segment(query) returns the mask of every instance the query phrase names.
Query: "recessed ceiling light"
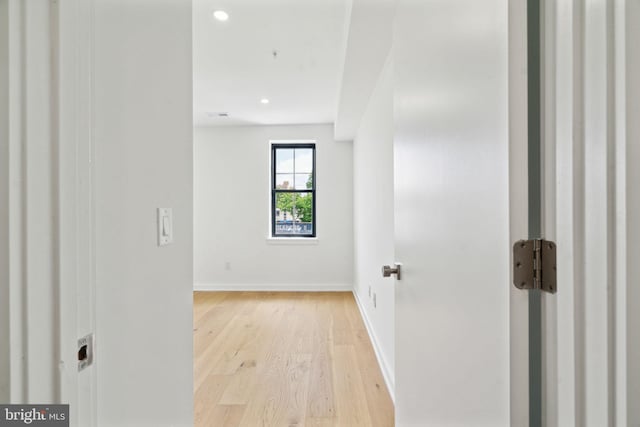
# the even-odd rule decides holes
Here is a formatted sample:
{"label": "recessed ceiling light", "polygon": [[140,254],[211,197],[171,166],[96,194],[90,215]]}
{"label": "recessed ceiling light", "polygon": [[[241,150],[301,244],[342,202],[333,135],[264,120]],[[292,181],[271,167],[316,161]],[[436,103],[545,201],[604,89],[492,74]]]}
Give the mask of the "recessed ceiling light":
{"label": "recessed ceiling light", "polygon": [[263,98],[259,101],[263,104],[269,104],[270,100],[269,102],[269,99],[265,98]]}
{"label": "recessed ceiling light", "polygon": [[219,21],[226,21],[230,18],[229,17],[228,13],[222,10],[215,10],[213,14],[214,18],[218,20]]}

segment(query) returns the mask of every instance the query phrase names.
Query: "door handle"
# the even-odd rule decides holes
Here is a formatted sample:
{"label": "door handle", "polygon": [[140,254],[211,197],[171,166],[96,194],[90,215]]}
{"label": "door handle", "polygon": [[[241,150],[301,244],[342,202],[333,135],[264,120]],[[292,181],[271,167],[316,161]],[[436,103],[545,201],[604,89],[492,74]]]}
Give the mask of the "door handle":
{"label": "door handle", "polygon": [[396,275],[396,280],[401,280],[401,264],[397,263],[395,263],[393,268],[388,265],[384,265],[382,268],[382,273],[383,277],[389,277],[394,274]]}

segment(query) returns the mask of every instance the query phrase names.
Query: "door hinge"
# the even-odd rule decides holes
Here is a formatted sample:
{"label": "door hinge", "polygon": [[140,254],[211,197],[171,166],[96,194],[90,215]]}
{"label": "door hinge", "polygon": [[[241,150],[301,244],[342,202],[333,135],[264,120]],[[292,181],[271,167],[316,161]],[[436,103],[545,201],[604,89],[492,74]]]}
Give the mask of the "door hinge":
{"label": "door hinge", "polygon": [[514,261],[513,275],[514,285],[519,289],[539,289],[554,294],[557,290],[556,246],[554,242],[541,239],[533,239],[531,240],[521,240],[516,242],[513,247],[513,263]]}

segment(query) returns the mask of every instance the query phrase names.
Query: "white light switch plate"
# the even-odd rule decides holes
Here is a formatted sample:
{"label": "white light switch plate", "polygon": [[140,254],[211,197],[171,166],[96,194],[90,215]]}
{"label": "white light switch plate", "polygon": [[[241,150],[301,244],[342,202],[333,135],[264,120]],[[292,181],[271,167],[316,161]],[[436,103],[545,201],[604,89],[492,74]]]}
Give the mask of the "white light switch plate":
{"label": "white light switch plate", "polygon": [[158,246],[163,246],[168,244],[173,241],[173,227],[172,208],[158,208],[157,211],[158,237]]}

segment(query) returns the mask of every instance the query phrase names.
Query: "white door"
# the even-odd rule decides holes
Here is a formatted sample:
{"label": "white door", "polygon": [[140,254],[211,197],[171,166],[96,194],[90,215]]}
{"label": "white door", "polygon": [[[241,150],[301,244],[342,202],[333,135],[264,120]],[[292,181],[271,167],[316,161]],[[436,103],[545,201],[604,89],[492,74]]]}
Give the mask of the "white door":
{"label": "white door", "polygon": [[[548,1],[542,8],[540,82],[541,173],[539,183],[528,169],[527,142],[527,80],[526,1],[399,1],[394,33],[395,77],[395,207],[396,261],[402,265],[402,279],[396,281],[396,426],[640,426],[640,317],[639,287],[640,195],[638,164],[640,160],[640,52],[637,47],[640,17],[639,1]],[[510,247],[517,239],[529,237],[532,215],[540,218],[536,233],[557,243],[557,294],[542,293],[539,315],[529,310],[529,294],[511,285]],[[541,188],[539,209],[532,205],[528,189]]]}
{"label": "white door", "polygon": [[[510,198],[510,191],[526,196],[526,133],[510,141],[509,110],[509,10],[507,1],[446,0],[424,1],[401,0],[398,5],[394,34],[395,109],[395,242],[396,260],[401,263],[402,280],[396,280],[396,426],[497,426],[520,425],[527,421],[527,294],[513,289],[510,278],[510,242],[526,236],[526,206],[519,197]],[[511,408],[511,394],[515,388],[522,392]],[[521,364],[513,376],[510,358]],[[512,225],[511,211],[519,214]]]}

